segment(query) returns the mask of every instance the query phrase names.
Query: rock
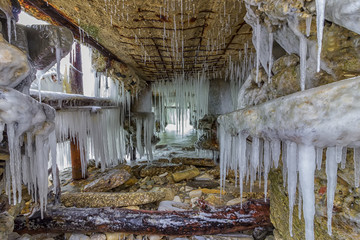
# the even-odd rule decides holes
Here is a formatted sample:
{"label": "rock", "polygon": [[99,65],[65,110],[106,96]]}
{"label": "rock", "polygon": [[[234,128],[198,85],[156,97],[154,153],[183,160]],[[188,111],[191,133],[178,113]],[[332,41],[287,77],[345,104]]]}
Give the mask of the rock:
{"label": "rock", "polygon": [[105,234],[101,234],[97,233],[98,234],[94,234],[90,236],[90,240],[107,240],[106,235]]}
{"label": "rock", "polygon": [[16,240],[21,237],[18,233],[14,232],[11,233],[7,235],[5,234],[4,236],[6,237],[2,239],[11,240]]}
{"label": "rock", "polygon": [[203,188],[205,189],[201,189],[204,194],[220,194],[220,193],[224,195],[225,193],[226,195],[226,191],[218,189],[211,189]]}
{"label": "rock", "polygon": [[70,240],[90,240],[90,237],[86,236],[88,235],[80,234],[72,234],[69,239]]}
{"label": "rock", "polygon": [[191,198],[190,201],[191,205],[193,208],[197,206],[198,206],[198,202],[199,198],[197,197],[193,197],[195,198]]}
{"label": "rock", "polygon": [[28,40],[29,56],[32,61],[35,68],[39,70],[43,70],[47,69],[53,65],[56,61],[56,48],[59,48],[59,53],[61,58],[65,57],[70,51],[72,48],[73,39],[73,35],[71,31],[64,27],[60,27],[51,25],[33,25],[27,29]]}
{"label": "rock", "polygon": [[153,177],[152,178],[155,184],[159,185],[163,185],[163,184],[167,183],[167,179],[168,178],[164,177],[155,176]]}
{"label": "rock", "polygon": [[123,233],[105,233],[106,235],[106,240],[115,240],[124,239],[125,234]]}
{"label": "rock", "polygon": [[230,200],[225,204],[229,206],[232,205],[241,204],[241,202],[244,202],[244,199],[239,198],[235,198],[235,199]]}
{"label": "rock", "polygon": [[33,240],[33,239],[29,234],[25,234],[23,235],[19,238],[16,240]]}
{"label": "rock", "polygon": [[5,40],[0,33],[0,86],[6,87],[10,87],[12,88],[18,85],[22,80],[26,78],[30,71],[30,66],[26,54],[20,50],[16,47],[10,44]]}
{"label": "rock", "polygon": [[159,203],[158,211],[183,211],[188,210],[190,209],[189,205],[184,203],[173,201],[163,201]]}
{"label": "rock", "polygon": [[169,201],[174,199],[175,195],[175,190],[172,188],[160,188],[159,191],[163,192],[165,195],[163,199],[165,200],[169,200]]}
{"label": "rock", "polygon": [[194,188],[193,187],[185,186],[185,189],[184,187],[185,192],[188,192],[194,190]]}
{"label": "rock", "polygon": [[143,177],[149,176],[150,177],[154,176],[158,176],[167,172],[174,172],[183,170],[187,168],[186,166],[178,165],[180,164],[168,163],[163,163],[159,164],[154,164],[147,166],[140,171],[140,176]]}
{"label": "rock", "polygon": [[270,235],[266,237],[265,240],[275,240],[275,237],[272,235]]}
{"label": "rock", "polygon": [[105,192],[119,186],[123,184],[128,180],[130,179],[131,175],[126,170],[122,169],[112,169],[104,175],[97,179],[84,186],[84,192]]}
{"label": "rock", "polygon": [[168,172],[166,172],[164,173],[159,175],[159,177],[166,177],[168,174]]}
{"label": "rock", "polygon": [[140,210],[140,207],[138,206],[127,206],[122,208],[126,209],[135,210]]}
{"label": "rock", "polygon": [[202,194],[202,190],[200,189],[196,190],[194,190],[189,193],[190,198],[200,198]]}
{"label": "rock", "polygon": [[254,238],[253,237],[246,234],[240,233],[232,233],[234,234],[229,233],[231,234],[227,234],[211,235],[207,235],[199,237],[200,236],[195,236],[194,240],[196,239],[197,240],[254,240]]}
{"label": "rock", "polygon": [[162,200],[166,195],[165,191],[159,191],[157,192],[146,192],[124,193],[89,193],[91,192],[83,193],[67,193],[62,195],[62,203],[67,207],[77,207],[81,208],[88,207],[94,208],[105,207],[119,207],[141,205],[146,204]]}
{"label": "rock", "polygon": [[173,199],[174,202],[182,202],[180,197],[179,196],[175,196]]}
{"label": "rock", "polygon": [[14,227],[14,217],[12,216],[7,212],[4,212],[0,214],[0,232],[7,234],[11,233],[13,231]]}
{"label": "rock", "polygon": [[222,204],[223,202],[222,201],[220,197],[221,196],[219,196],[212,194],[210,195],[206,198],[205,197],[205,201],[212,205],[217,206],[223,205]]}
{"label": "rock", "polygon": [[183,171],[177,172],[172,174],[172,177],[175,182],[179,182],[186,179],[187,180],[194,178],[200,174],[200,172],[197,168],[193,167],[191,168]]}
{"label": "rock", "polygon": [[254,239],[255,240],[265,240],[266,236],[270,234],[271,234],[273,229],[271,228],[259,227],[254,229],[252,235]]}
{"label": "rock", "polygon": [[272,71],[274,74],[274,75],[278,74],[283,70],[289,67],[297,66],[299,64],[300,60],[298,56],[294,54],[290,54],[281,57],[275,61],[274,61],[272,69]]}
{"label": "rock", "polygon": [[215,188],[219,186],[219,182],[214,180],[196,180],[196,177],[195,180],[190,181],[186,184],[189,186],[190,186],[194,188]]}
{"label": "rock", "polygon": [[214,177],[211,175],[207,173],[206,173],[204,174],[203,174],[199,176],[198,176],[194,179],[200,181],[205,181],[214,180]]}
{"label": "rock", "polygon": [[173,163],[180,163],[184,165],[189,165],[201,167],[214,167],[215,165],[214,160],[210,159],[198,158],[174,158],[170,161]]}
{"label": "rock", "polygon": [[156,235],[149,235],[148,238],[150,240],[158,240],[162,239],[162,236]]}

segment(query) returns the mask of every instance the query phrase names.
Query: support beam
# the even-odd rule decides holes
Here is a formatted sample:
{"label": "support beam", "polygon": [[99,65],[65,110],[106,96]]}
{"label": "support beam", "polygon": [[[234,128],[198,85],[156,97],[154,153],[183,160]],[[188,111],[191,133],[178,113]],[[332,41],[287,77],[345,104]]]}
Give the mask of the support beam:
{"label": "support beam", "polygon": [[269,201],[265,202],[262,200],[253,200],[243,204],[243,206],[237,205],[215,208],[200,201],[201,211],[181,211],[177,212],[159,211],[134,210],[114,208],[64,208],[48,207],[43,220],[39,212],[34,213],[31,217],[20,216],[15,219],[15,231],[19,233],[29,233],[34,234],[44,232],[59,232],[63,233],[68,232],[122,232],[142,234],[171,235],[175,236],[208,235],[235,232],[252,229],[259,227],[271,226],[270,218]]}
{"label": "support beam", "polygon": [[80,154],[80,150],[78,145],[75,138],[75,141],[74,139],[70,141],[71,154],[72,172],[72,176],[73,180],[79,180],[83,178],[82,176],[81,161]]}
{"label": "support beam", "polygon": [[[83,95],[83,83],[81,53],[81,46],[77,41],[75,44],[75,50],[70,53],[70,62],[72,67],[70,69],[70,80],[71,90],[73,94],[79,94]],[[76,138],[71,140],[70,144],[71,152],[72,174],[72,178],[75,180],[79,180],[86,177],[82,173],[81,159],[80,154],[81,156],[80,148],[78,144],[78,140]]]}
{"label": "support beam", "polygon": [[355,77],[292,94],[287,96],[275,99],[259,105],[245,108],[219,117],[218,121],[227,133],[234,135],[240,133],[267,139],[278,139],[282,141],[291,141],[299,144],[310,145],[318,147],[347,146],[351,147],[360,146],[360,105],[356,103],[360,102],[360,77]]}

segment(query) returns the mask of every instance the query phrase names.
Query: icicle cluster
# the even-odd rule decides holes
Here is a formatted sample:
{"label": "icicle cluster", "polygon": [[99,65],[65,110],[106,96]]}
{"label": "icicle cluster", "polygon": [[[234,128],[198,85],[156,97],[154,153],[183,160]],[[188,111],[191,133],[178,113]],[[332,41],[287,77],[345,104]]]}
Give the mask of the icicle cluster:
{"label": "icicle cluster", "polygon": [[229,56],[228,67],[225,73],[225,80],[230,82],[231,94],[234,110],[238,109],[238,96],[240,89],[244,83],[246,79],[250,74],[254,66],[254,59],[253,52],[248,52],[248,43],[245,44],[244,45],[244,52],[243,54],[240,50],[239,55],[239,61],[235,61],[234,62],[230,55],[230,58]]}
{"label": "icicle cluster", "polygon": [[80,149],[80,154],[83,176],[85,173],[85,168],[89,159],[89,156],[94,155],[96,163],[101,162],[102,171],[105,167],[112,166],[124,161],[126,153],[125,147],[126,143],[125,136],[126,132],[123,128],[121,119],[124,118],[119,107],[115,109],[100,109],[99,111],[93,112],[88,110],[66,111],[58,111],[56,118],[56,130],[58,142],[64,142],[68,140],[75,141]]}
{"label": "icicle cluster", "polygon": [[136,138],[137,142],[136,147],[138,152],[140,156],[140,159],[145,153],[146,155],[148,160],[151,161],[153,160],[152,145],[151,141],[154,131],[154,115],[155,114],[152,113],[144,115],[144,114],[136,116]]}
{"label": "icicle cluster", "polygon": [[204,72],[198,72],[198,74],[188,76],[187,74],[176,75],[172,81],[161,81],[154,83],[152,89],[155,97],[154,106],[161,109],[158,117],[156,118],[160,119],[161,129],[165,129],[167,120],[167,108],[176,108],[176,121],[177,131],[184,133],[185,123],[190,110],[191,122],[196,124],[208,111],[209,80]]}
{"label": "icicle cluster", "polygon": [[[306,240],[314,239],[314,228],[313,224],[315,211],[314,181],[315,167],[320,171],[321,167],[323,149],[308,145],[300,144],[289,141],[282,142],[277,139],[262,139],[255,136],[249,136],[245,133],[241,132],[231,134],[225,131],[224,126],[219,126],[220,151],[221,187],[225,187],[225,179],[227,174],[230,169],[235,171],[240,188],[240,192],[242,197],[243,186],[244,180],[250,181],[250,188],[256,179],[261,180],[262,174],[264,179],[265,198],[266,198],[268,175],[271,166],[277,168],[279,161],[281,150],[282,152],[284,187],[287,182],[287,188],[289,199],[289,230],[292,236],[292,224],[293,208],[295,200],[297,184],[299,184],[299,198],[298,202],[299,206],[299,218],[301,218],[301,206],[303,210],[306,228]],[[337,170],[339,162],[345,168],[347,148],[342,146],[327,147],[326,156],[327,190],[328,232],[331,236],[331,226],[332,212],[337,179]],[[360,164],[360,149],[354,148],[355,186],[359,186]]]}
{"label": "icicle cluster", "polygon": [[[6,194],[11,197],[11,189],[13,204],[20,203],[22,198],[22,184],[26,185],[30,194],[35,201],[40,203],[41,214],[47,206],[48,182],[48,163],[51,158],[52,170],[53,174],[56,170],[56,147],[56,143],[55,132],[52,130],[48,136],[48,132],[41,134],[36,134],[32,132],[26,132],[26,145],[23,140],[24,136],[16,136],[17,128],[16,124],[7,124],[7,130],[9,145],[10,160],[6,167]],[[21,154],[21,147],[25,145],[25,154]],[[54,178],[54,185],[55,189],[58,184]]]}

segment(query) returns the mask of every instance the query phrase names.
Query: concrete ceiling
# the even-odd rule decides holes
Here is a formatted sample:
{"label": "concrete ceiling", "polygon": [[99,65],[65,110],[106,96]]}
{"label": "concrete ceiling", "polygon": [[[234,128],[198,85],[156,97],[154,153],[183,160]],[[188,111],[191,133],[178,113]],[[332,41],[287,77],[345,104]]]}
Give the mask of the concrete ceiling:
{"label": "concrete ceiling", "polygon": [[[119,60],[133,68],[139,77],[146,81],[154,81],[164,79],[171,79],[175,73],[200,71],[205,68],[209,71],[221,71],[226,67],[230,56],[233,61],[239,59],[239,52],[244,51],[244,44],[248,42],[252,49],[251,39],[252,33],[252,28],[243,21],[246,11],[243,2],[238,0],[90,0],[31,0],[20,0],[22,6],[33,15],[43,18],[48,18],[42,13],[49,14],[49,9],[53,10],[49,20],[65,26],[71,25],[74,33],[86,42],[93,41],[108,54],[110,58]],[[59,15],[64,19],[59,21]]]}

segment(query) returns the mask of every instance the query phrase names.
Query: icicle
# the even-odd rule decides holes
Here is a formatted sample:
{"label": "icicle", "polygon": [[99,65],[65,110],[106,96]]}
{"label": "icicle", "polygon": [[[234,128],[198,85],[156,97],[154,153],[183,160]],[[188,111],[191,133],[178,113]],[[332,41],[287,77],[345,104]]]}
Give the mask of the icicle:
{"label": "icicle", "polygon": [[271,163],[270,156],[270,142],[268,140],[264,140],[264,197],[266,202],[267,194],[267,189],[268,179],[268,175],[270,168]]}
{"label": "icicle", "polygon": [[303,213],[305,221],[305,234],[306,240],[314,240],[314,224],[315,206],[314,183],[315,161],[316,156],[315,152],[315,148],[312,146],[308,146],[300,144],[298,145],[299,159],[299,177],[303,199]]}
{"label": "icicle", "polygon": [[359,187],[360,173],[360,148],[354,148],[353,151],[354,167],[354,171],[355,187],[357,188]]}
{"label": "icicle", "polygon": [[334,199],[337,182],[337,170],[338,166],[337,161],[337,147],[329,147],[327,148],[326,157],[326,164],[327,186],[327,214],[328,220],[327,224],[328,228],[328,233],[331,237],[332,233],[331,225],[332,219],[332,214]]}
{"label": "icicle", "polygon": [[344,169],[346,166],[347,150],[347,147],[343,147],[342,152],[341,168],[342,169]]}
{"label": "icicle", "polygon": [[256,27],[255,31],[256,35],[255,34],[256,40],[256,82],[258,85],[259,87],[259,76],[260,58],[260,43],[261,27],[259,17],[257,17]]}
{"label": "icicle", "polygon": [[280,160],[280,156],[281,150],[280,152],[281,146],[281,142],[278,140],[272,140],[271,143],[271,148],[272,160],[275,168],[278,168],[279,158]]}
{"label": "icicle", "polygon": [[143,151],[142,140],[141,135],[142,137],[142,120],[141,118],[137,118],[136,121],[136,134],[137,146],[137,150],[140,156],[140,158],[142,157],[144,153]]}
{"label": "icicle", "polygon": [[317,147],[316,150],[316,158],[317,170],[321,170],[322,161],[323,155],[323,148],[321,148]]}
{"label": "icicle", "polygon": [[6,15],[7,19],[7,23],[8,37],[8,41],[10,45],[12,41],[11,40],[11,17],[7,16]]}
{"label": "icicle", "polygon": [[342,159],[342,153],[343,155],[342,151],[343,147],[338,145],[335,147],[336,151],[336,161],[337,163],[341,163]]}
{"label": "icicle", "polygon": [[309,15],[306,19],[306,36],[309,37],[311,32],[311,25],[312,19],[312,15]]}
{"label": "icicle", "polygon": [[301,219],[301,214],[302,210],[301,212],[302,206],[302,195],[301,188],[301,184],[299,181],[298,186],[298,217],[300,221]]}
{"label": "icicle", "polygon": [[49,142],[51,154],[52,166],[52,175],[53,179],[54,191],[55,192],[58,194],[56,191],[58,189],[58,185],[61,183],[58,183],[57,174],[57,162],[56,164],[57,158],[57,151],[56,146],[57,148],[56,142],[56,138],[55,131],[53,131],[49,136]]}
{"label": "icicle", "polygon": [[285,142],[282,142],[282,159],[283,167],[282,171],[283,175],[283,185],[285,189],[287,177],[287,144],[289,143]]}
{"label": "icicle", "polygon": [[292,230],[293,214],[293,207],[295,203],[296,190],[297,180],[297,144],[293,142],[288,142],[287,145],[287,149],[286,153],[287,155],[286,159],[287,159],[288,180],[288,187],[289,209],[289,231],[292,238],[293,236]]}
{"label": "icicle", "polygon": [[239,161],[240,169],[240,176],[239,174],[240,180],[240,195],[241,203],[242,205],[243,187],[243,181],[246,174],[247,166],[246,148],[247,144],[247,135],[243,134],[240,133],[239,139],[240,151]]}
{"label": "icicle", "polygon": [[271,83],[271,76],[273,61],[273,33],[271,32],[269,32],[269,61],[268,65],[269,63],[268,74],[268,83]]}
{"label": "icicle", "polygon": [[318,43],[317,62],[317,72],[321,71],[320,70],[321,59],[322,41],[323,35],[325,8],[325,4],[326,0],[316,0],[316,8],[317,18],[316,16],[317,22],[317,35]]}
{"label": "icicle", "polygon": [[256,137],[253,137],[252,140],[251,156],[250,163],[251,168],[250,171],[250,176],[251,180],[250,184],[250,188],[252,188],[253,182],[255,181],[256,177],[257,170],[259,163],[260,142],[260,139]]}
{"label": "icicle", "polygon": [[[17,137],[15,124],[11,123],[12,124],[7,124],[7,129],[8,141],[10,158],[9,162],[11,177],[11,182],[13,197],[13,203],[15,206],[18,202],[21,202],[21,191],[22,187],[21,184],[20,163],[20,159],[21,155],[20,148],[19,137],[18,135]],[[9,195],[10,199],[11,199],[11,195]]]}
{"label": "icicle", "polygon": [[306,64],[307,52],[307,41],[305,37],[301,35],[300,40],[300,49],[299,47],[300,54],[300,82],[301,90],[303,91],[305,90],[306,74],[307,68]]}
{"label": "icicle", "polygon": [[60,65],[61,59],[61,48],[57,46],[56,49],[56,55],[57,69],[56,67],[57,71],[57,76],[58,84],[62,84],[61,79]]}

